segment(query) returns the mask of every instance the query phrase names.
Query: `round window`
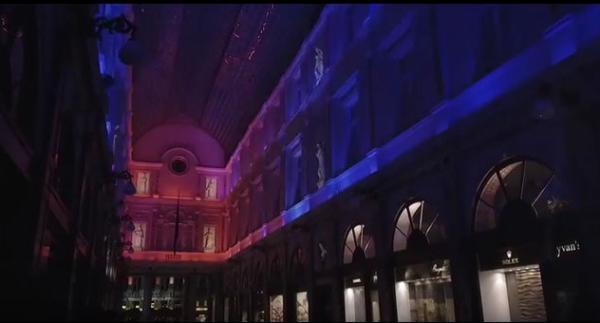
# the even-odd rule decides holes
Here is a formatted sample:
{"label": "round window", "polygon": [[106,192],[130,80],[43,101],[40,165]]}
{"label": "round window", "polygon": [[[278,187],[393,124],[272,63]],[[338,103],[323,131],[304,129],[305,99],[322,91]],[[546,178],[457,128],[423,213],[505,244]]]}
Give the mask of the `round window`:
{"label": "round window", "polygon": [[180,175],[185,173],[187,169],[187,164],[185,160],[180,158],[178,158],[171,161],[171,170],[176,174]]}

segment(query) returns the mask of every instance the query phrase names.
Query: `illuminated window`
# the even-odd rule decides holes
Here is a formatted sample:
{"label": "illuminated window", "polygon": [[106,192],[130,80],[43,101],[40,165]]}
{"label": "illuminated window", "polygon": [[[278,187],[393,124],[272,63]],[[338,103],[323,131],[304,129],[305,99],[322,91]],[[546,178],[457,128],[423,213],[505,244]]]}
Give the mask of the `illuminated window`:
{"label": "illuminated window", "polygon": [[137,173],[136,188],[138,194],[149,194],[150,182],[150,172],[148,171],[138,171]]}
{"label": "illuminated window", "polygon": [[216,226],[214,225],[204,225],[203,232],[203,251],[207,253],[214,253],[216,249],[215,240],[216,230]]}
{"label": "illuminated window", "polygon": [[395,228],[393,244],[393,250],[398,251],[427,246],[431,243],[441,242],[446,237],[438,214],[434,208],[424,201],[414,201],[405,205],[400,211],[395,224]]}
{"label": "illuminated window", "polygon": [[299,322],[309,322],[309,304],[308,300],[307,293],[306,291],[304,291],[296,293],[296,321]]}
{"label": "illuminated window", "polygon": [[374,242],[371,236],[365,232],[365,225],[360,224],[355,226],[349,230],[346,236],[344,249],[343,262],[345,264],[351,263],[357,260],[368,258],[373,258],[375,254]]}
{"label": "illuminated window", "polygon": [[204,194],[204,198],[210,200],[218,199],[217,198],[217,177],[213,176],[207,176],[205,180]]}
{"label": "illuminated window", "polygon": [[283,311],[283,295],[279,294],[279,295],[270,296],[270,322],[284,322]]}
{"label": "illuminated window", "polygon": [[132,246],[134,250],[135,251],[139,251],[144,250],[145,242],[145,238],[146,224],[144,223],[134,222],[134,230],[132,233]]}
{"label": "illuminated window", "polygon": [[554,206],[559,204],[555,198],[558,194],[553,172],[545,166],[537,162],[529,160],[521,160],[494,167],[485,178],[479,194],[475,214],[475,231],[480,232],[494,229],[498,226],[505,230],[509,230],[529,224],[536,221],[538,217],[551,211]]}

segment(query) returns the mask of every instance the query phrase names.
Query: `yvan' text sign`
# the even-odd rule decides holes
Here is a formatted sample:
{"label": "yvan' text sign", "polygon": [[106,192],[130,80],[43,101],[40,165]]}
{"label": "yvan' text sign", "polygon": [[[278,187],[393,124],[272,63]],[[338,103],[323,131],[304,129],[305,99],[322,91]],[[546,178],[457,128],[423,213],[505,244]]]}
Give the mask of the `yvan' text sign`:
{"label": "yvan' text sign", "polygon": [[555,254],[556,258],[559,258],[564,255],[574,253],[579,251],[581,247],[579,242],[577,240],[573,240],[573,241],[564,244],[556,245],[555,248]]}

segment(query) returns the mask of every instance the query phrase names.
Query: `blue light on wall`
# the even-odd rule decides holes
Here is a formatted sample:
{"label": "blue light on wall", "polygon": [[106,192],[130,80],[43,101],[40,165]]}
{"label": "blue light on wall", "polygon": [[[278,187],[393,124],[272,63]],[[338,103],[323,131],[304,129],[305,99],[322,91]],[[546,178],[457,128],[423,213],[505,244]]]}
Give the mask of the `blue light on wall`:
{"label": "blue light on wall", "polygon": [[331,179],[318,191],[310,195],[283,212],[284,223],[289,224],[379,171],[386,166],[411,153],[414,149],[435,137],[443,134],[460,122],[488,107],[494,101],[541,75],[545,71],[571,57],[582,49],[594,43],[600,43],[600,6],[592,5],[571,18],[559,22],[561,26],[529,48],[472,85],[456,97],[441,104],[431,114],[378,149],[373,150],[368,156],[336,177]]}

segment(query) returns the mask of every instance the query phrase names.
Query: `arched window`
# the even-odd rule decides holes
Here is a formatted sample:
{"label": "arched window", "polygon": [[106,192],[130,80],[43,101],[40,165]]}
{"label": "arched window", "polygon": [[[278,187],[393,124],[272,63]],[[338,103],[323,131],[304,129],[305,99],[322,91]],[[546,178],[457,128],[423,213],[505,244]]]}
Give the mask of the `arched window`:
{"label": "arched window", "polygon": [[439,243],[445,239],[445,232],[437,211],[429,204],[422,200],[408,202],[398,211],[393,240],[393,252],[402,251],[408,249],[421,248],[429,246],[431,244]]}
{"label": "arched window", "polygon": [[474,219],[474,232],[482,232],[498,228],[502,230],[513,230],[530,225],[534,225],[536,220],[547,211],[552,202],[553,193],[552,184],[555,180],[552,170],[538,162],[530,160],[520,160],[501,164],[493,168],[484,179],[477,198]]}
{"label": "arched window", "polygon": [[351,228],[346,235],[345,240],[343,259],[343,263],[347,264],[364,259],[373,258],[375,255],[374,243],[371,235],[365,232],[365,225],[361,224]]}

